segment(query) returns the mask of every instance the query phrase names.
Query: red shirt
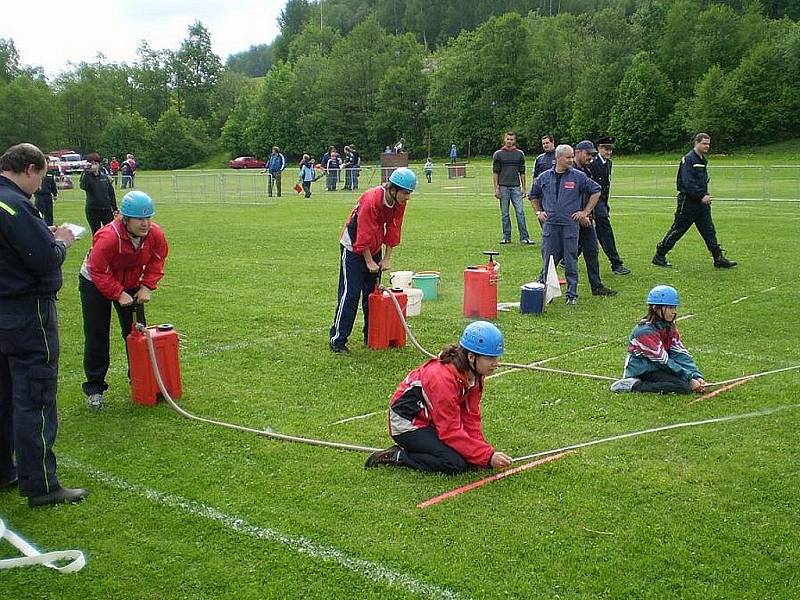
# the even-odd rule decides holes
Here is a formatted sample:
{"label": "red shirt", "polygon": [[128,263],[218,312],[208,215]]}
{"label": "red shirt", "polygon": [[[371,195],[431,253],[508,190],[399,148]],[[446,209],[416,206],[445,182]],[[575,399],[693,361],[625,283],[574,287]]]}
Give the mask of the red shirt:
{"label": "red shirt", "polygon": [[389,415],[390,434],[395,435],[427,427],[435,427],[440,440],[459,454],[468,462],[479,467],[488,467],[495,449],[486,442],[482,430],[480,408],[483,386],[482,378],[470,385],[469,375],[459,372],[451,363],[444,364],[437,358],[429,360],[413,371],[399,384],[391,400]]}
{"label": "red shirt", "polygon": [[130,236],[121,220],[114,220],[96,232],[82,269],[87,271],[96,287],[109,300],[117,300],[123,291],[143,285],[154,291],[164,272],[163,267],[168,254],[168,245],[162,229],[153,222],[147,236],[141,239],[138,248],[133,244]]}
{"label": "red shirt", "polygon": [[401,239],[401,231],[405,208],[405,204],[395,202],[393,206],[388,206],[386,202],[387,192],[383,185],[369,190],[362,194],[347,220],[340,241],[348,250],[360,254],[368,248],[373,256],[380,251],[383,244],[392,247],[399,246]]}

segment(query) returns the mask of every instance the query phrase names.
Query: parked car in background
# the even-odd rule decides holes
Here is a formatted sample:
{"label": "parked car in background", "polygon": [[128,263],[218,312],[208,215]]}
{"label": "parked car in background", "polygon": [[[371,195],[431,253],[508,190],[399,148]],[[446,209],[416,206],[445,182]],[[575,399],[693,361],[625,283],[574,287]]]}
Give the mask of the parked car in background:
{"label": "parked car in background", "polygon": [[234,169],[251,168],[264,168],[265,161],[251,156],[241,156],[243,157],[238,157],[229,161],[229,167]]}
{"label": "parked car in background", "polygon": [[81,172],[89,168],[89,162],[83,159],[81,155],[77,153],[65,153],[58,155],[52,155],[48,156],[48,162],[52,163],[58,166],[63,173],[70,173]]}

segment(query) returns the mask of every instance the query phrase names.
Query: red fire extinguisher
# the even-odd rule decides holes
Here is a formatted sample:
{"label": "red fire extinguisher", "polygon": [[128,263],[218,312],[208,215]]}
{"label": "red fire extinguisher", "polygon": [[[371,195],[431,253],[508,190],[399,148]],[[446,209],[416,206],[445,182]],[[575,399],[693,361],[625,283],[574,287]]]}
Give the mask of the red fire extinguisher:
{"label": "red fire extinguisher", "polygon": [[132,400],[138,405],[155,405],[161,393],[151,362],[147,339],[148,335],[152,340],[156,357],[156,363],[166,390],[171,398],[178,399],[182,394],[181,378],[178,352],[179,344],[178,335],[172,324],[165,324],[143,328],[137,323],[137,312],[134,307],[134,316],[131,330],[126,339]]}
{"label": "red fire extinguisher", "polygon": [[488,255],[490,259],[486,265],[467,267],[464,272],[464,295],[463,312],[464,316],[491,319],[497,318],[497,308],[499,273],[500,266],[493,258],[500,253],[493,251],[484,251],[483,254]]}

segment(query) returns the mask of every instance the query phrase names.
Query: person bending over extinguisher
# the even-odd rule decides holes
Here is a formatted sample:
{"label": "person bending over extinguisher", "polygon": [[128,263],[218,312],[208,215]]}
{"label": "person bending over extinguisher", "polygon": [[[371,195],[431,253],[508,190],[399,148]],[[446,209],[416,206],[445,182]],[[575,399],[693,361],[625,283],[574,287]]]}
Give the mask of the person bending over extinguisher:
{"label": "person bending over extinguisher", "polygon": [[461,473],[470,468],[505,468],[511,464],[511,457],[497,450],[485,440],[482,430],[481,402],[486,376],[494,372],[498,365],[498,358],[504,351],[503,335],[495,325],[484,321],[476,321],[468,325],[463,332],[459,344],[446,346],[437,357],[429,360],[408,374],[399,385],[390,402],[389,417],[389,432],[395,443],[391,448],[373,453],[367,460],[365,466],[372,467],[379,465],[403,466],[426,472]]}
{"label": "person bending over extinguisher", "polygon": [[123,341],[131,330],[134,308],[140,323],[145,323],[143,304],[147,303],[164,273],[164,264],[168,254],[168,245],[162,228],[151,221],[155,211],[153,200],[143,191],[133,191],[126,194],[122,201],[119,218],[104,226],[95,233],[91,247],[80,269],[79,284],[84,326],[84,368],[86,379],[82,386],[89,408],[100,409],[104,403],[103,393],[109,388],[105,380],[110,365],[110,310],[113,303],[119,319]]}
{"label": "person bending over extinguisher", "polygon": [[400,244],[402,225],[406,204],[416,185],[416,176],[410,169],[403,167],[393,170],[386,183],[371,189],[362,194],[349,216],[340,238],[340,262],[337,305],[333,322],[329,334],[329,344],[331,351],[338,353],[350,353],[346,344],[352,331],[360,297],[364,316],[364,339],[366,343],[368,328],[368,296],[373,289],[380,270],[390,270],[392,249]]}
{"label": "person bending over extinguisher", "polygon": [[679,302],[679,294],[675,288],[665,285],[658,285],[650,290],[647,297],[648,313],[634,328],[629,338],[627,355],[624,368],[623,378],[611,384],[611,392],[634,392],[679,393],[702,392],[707,384],[689,352],[684,345],[675,324]]}

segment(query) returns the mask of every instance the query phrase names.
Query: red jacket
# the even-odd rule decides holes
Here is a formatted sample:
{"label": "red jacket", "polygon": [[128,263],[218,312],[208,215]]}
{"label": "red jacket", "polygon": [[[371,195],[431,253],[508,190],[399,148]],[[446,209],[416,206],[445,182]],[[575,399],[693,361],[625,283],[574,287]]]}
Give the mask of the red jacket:
{"label": "red jacket", "polygon": [[482,378],[470,385],[468,375],[460,372],[451,364],[445,364],[435,357],[409,373],[396,390],[390,403],[389,420],[390,435],[396,435],[426,427],[435,427],[439,439],[458,453],[469,463],[479,467],[488,467],[495,449],[486,442],[482,431],[480,409],[483,386]]}
{"label": "red jacket", "polygon": [[405,205],[396,202],[392,207],[386,206],[386,190],[382,185],[367,191],[361,195],[357,204],[351,212],[346,222],[340,241],[348,250],[360,254],[368,247],[372,255],[378,254],[384,242],[387,246],[395,247],[400,244]]}
{"label": "red jacket", "polygon": [[168,245],[162,229],[153,222],[147,236],[142,239],[138,248],[135,247],[124,225],[121,220],[114,220],[97,231],[94,235],[92,245],[86,258],[84,265],[97,289],[108,299],[117,300],[123,291],[143,285],[152,290],[156,289],[157,285],[164,273],[163,267],[168,254]]}

